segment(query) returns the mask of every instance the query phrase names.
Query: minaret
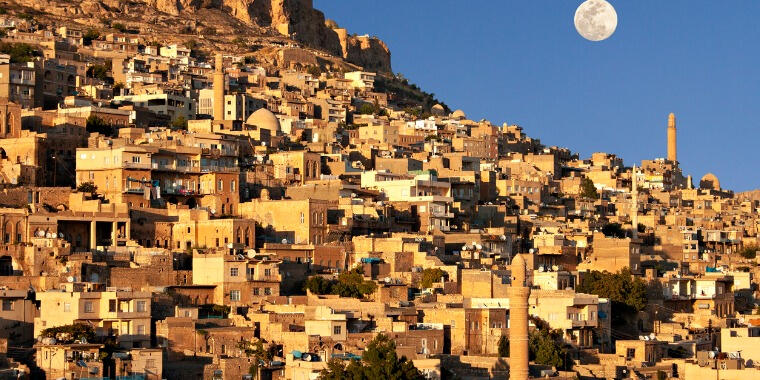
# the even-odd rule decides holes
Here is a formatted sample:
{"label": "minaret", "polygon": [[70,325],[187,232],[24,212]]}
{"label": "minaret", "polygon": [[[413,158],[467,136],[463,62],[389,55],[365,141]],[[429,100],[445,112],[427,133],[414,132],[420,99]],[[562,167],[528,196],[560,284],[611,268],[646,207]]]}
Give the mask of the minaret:
{"label": "minaret", "polygon": [[213,76],[213,120],[220,121],[224,120],[224,95],[225,91],[224,86],[224,80],[223,57],[221,53],[218,53],[215,58],[215,70]]}
{"label": "minaret", "polygon": [[510,353],[509,366],[510,380],[527,380],[529,376],[528,313],[528,305],[531,290],[527,283],[527,272],[526,263],[522,255],[517,254],[512,261],[511,268],[512,283],[508,290],[510,314],[509,319],[509,335]]}
{"label": "minaret", "polygon": [[638,186],[637,169],[634,164],[632,171],[632,187],[631,191],[632,197],[631,211],[632,221],[632,234],[633,238],[636,238],[638,233]]}
{"label": "minaret", "polygon": [[667,159],[671,161],[677,161],[677,144],[676,139],[677,135],[676,124],[676,119],[674,113],[670,113],[668,120],[667,135]]}

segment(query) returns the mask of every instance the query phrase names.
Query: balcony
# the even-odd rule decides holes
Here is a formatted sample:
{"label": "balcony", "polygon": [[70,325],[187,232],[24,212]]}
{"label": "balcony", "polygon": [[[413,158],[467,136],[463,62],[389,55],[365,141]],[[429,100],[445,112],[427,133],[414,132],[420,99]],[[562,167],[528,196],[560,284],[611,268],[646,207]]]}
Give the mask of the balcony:
{"label": "balcony", "polygon": [[122,168],[129,169],[151,169],[151,164],[149,163],[139,163],[124,161],[122,164]]}
{"label": "balcony", "polygon": [[124,193],[137,194],[144,194],[145,190],[146,189],[141,187],[139,188],[135,188],[125,187],[123,191]]}
{"label": "balcony", "polygon": [[433,217],[438,218],[453,218],[454,216],[454,214],[450,212],[440,211],[432,211],[431,214]]}

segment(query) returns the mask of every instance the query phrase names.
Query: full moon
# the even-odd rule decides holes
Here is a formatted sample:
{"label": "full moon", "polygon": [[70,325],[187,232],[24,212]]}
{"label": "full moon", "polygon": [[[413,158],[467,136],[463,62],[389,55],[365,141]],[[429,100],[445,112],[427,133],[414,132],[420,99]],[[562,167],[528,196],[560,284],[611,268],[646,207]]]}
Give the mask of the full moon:
{"label": "full moon", "polygon": [[581,36],[590,41],[601,41],[607,39],[615,32],[617,25],[617,14],[613,6],[605,0],[587,0],[578,7],[575,14],[574,21],[576,29]]}

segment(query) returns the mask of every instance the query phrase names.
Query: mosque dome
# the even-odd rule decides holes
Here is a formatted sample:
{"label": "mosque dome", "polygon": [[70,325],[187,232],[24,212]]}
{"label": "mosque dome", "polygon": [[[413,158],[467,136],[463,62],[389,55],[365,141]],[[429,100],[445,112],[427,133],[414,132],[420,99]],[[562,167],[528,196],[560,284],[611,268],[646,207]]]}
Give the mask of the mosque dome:
{"label": "mosque dome", "polygon": [[700,185],[699,185],[701,189],[708,189],[719,190],[720,188],[720,183],[718,179],[714,174],[710,173],[708,173],[702,177],[700,181]]}
{"label": "mosque dome", "polygon": [[431,109],[431,113],[436,116],[443,116],[445,113],[445,108],[440,104],[435,104]]}
{"label": "mosque dome", "polygon": [[256,126],[263,129],[267,129],[274,132],[280,131],[280,123],[276,116],[272,112],[265,108],[261,108],[250,115],[246,121],[246,124]]}
{"label": "mosque dome", "polygon": [[455,119],[464,119],[466,118],[466,114],[461,110],[458,109],[451,114],[451,117]]}

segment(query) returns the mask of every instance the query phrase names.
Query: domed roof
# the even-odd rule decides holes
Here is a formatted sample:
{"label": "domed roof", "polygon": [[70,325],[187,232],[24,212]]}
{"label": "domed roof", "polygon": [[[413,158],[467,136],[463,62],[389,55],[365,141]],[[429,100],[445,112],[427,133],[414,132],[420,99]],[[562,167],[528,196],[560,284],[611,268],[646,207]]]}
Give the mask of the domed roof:
{"label": "domed roof", "polygon": [[711,173],[708,173],[702,177],[700,181],[700,185],[699,185],[701,189],[710,189],[719,190],[720,188],[720,183],[718,179],[715,175]]}
{"label": "domed roof", "polygon": [[452,118],[459,119],[465,119],[466,117],[466,115],[462,110],[458,109],[459,110],[455,110],[451,115]]}
{"label": "domed roof", "polygon": [[443,116],[445,113],[445,108],[440,104],[435,104],[431,109],[431,113],[436,116]]}
{"label": "domed roof", "polygon": [[261,108],[250,115],[246,121],[246,124],[256,126],[263,129],[267,129],[275,132],[280,130],[280,123],[276,116],[272,112],[265,108]]}

